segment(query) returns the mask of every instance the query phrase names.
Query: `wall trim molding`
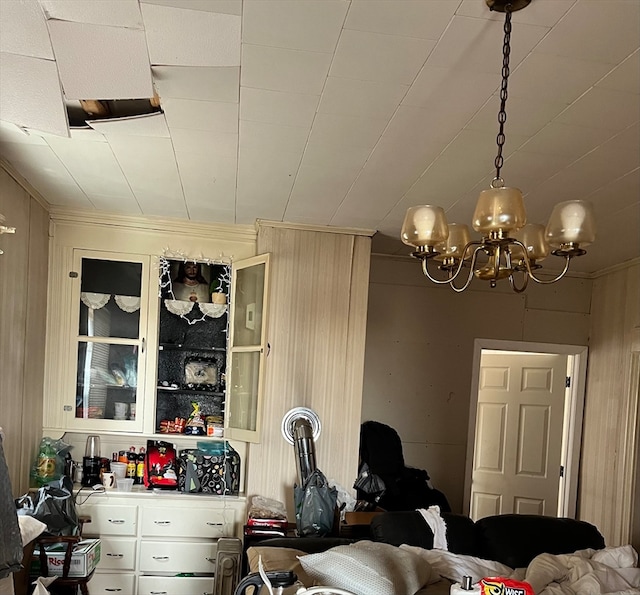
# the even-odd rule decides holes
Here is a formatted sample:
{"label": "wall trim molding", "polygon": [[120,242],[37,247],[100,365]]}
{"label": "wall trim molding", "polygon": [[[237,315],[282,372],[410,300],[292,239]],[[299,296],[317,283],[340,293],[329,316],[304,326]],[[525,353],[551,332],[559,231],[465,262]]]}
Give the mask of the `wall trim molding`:
{"label": "wall trim molding", "polygon": [[377,232],[375,230],[359,228],[339,227],[317,225],[294,223],[257,219],[256,224],[257,227],[266,227],[283,228],[295,230],[321,232],[325,233],[346,234],[354,236],[364,236],[371,237]]}

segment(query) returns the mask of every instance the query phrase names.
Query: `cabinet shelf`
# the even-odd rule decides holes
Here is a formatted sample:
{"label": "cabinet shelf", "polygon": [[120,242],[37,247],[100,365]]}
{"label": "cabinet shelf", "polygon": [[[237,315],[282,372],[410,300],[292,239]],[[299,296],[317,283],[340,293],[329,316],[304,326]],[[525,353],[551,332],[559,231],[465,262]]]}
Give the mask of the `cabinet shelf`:
{"label": "cabinet shelf", "polygon": [[209,353],[216,352],[225,352],[227,348],[215,347],[208,348],[192,346],[180,344],[173,344],[165,343],[159,345],[159,350],[172,351],[189,351]]}
{"label": "cabinet shelf", "polygon": [[224,396],[225,392],[218,390],[207,390],[197,389],[179,388],[175,388],[163,387],[159,386],[157,389],[158,393],[162,393],[167,396],[173,393],[182,394],[198,394],[208,396]]}

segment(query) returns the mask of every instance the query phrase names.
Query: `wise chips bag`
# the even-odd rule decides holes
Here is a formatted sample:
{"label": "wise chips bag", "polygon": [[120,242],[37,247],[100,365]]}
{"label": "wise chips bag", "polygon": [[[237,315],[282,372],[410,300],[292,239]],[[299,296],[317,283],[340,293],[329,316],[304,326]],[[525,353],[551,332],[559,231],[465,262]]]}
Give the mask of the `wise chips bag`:
{"label": "wise chips bag", "polygon": [[529,583],[500,577],[485,577],[480,581],[481,595],[535,595],[533,589]]}

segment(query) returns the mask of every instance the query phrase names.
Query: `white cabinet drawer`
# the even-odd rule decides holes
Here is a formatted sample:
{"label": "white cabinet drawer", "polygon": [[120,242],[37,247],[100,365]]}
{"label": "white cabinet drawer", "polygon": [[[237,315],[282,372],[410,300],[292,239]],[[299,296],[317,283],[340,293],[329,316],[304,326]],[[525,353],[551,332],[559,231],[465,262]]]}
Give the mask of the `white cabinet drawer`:
{"label": "white cabinet drawer", "polygon": [[112,574],[96,572],[88,584],[89,592],[93,595],[135,595],[135,574],[131,573],[116,573]]}
{"label": "white cabinet drawer", "polygon": [[126,539],[116,538],[109,536],[101,536],[101,557],[99,565],[99,569],[122,570],[135,570],[135,558],[137,541],[134,539]]}
{"label": "white cabinet drawer", "polygon": [[137,507],[134,505],[124,506],[114,505],[96,505],[92,506],[83,506],[81,509],[81,515],[89,515],[92,520],[83,527],[83,534],[87,536],[94,536],[101,537],[105,535],[118,535],[135,536],[137,533]]}
{"label": "white cabinet drawer", "polygon": [[140,551],[139,570],[146,573],[215,573],[217,546],[215,542],[186,542],[146,541],[142,540]]}
{"label": "white cabinet drawer", "polygon": [[213,595],[214,583],[213,577],[162,577],[140,576],[138,583],[138,595]]}
{"label": "white cabinet drawer", "polygon": [[234,509],[219,509],[199,507],[195,508],[181,508],[161,506],[163,507],[142,507],[141,532],[143,536],[162,537],[180,537],[213,538],[233,535],[234,527]]}

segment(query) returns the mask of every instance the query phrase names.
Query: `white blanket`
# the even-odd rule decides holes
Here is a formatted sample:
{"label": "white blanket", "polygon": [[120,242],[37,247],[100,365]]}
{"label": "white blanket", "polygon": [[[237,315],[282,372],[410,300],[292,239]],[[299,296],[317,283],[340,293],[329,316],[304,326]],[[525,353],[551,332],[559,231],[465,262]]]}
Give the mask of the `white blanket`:
{"label": "white blanket", "polygon": [[419,555],[442,577],[460,583],[464,575],[472,576],[474,582],[485,576],[501,576],[529,582],[537,595],[640,595],[640,570],[638,566],[638,553],[629,545],[618,547],[609,547],[602,550],[581,550],[572,554],[557,555],[542,554],[533,559],[528,568],[515,570],[495,562],[451,553],[438,550],[427,550],[402,544],[401,548],[408,549]]}

